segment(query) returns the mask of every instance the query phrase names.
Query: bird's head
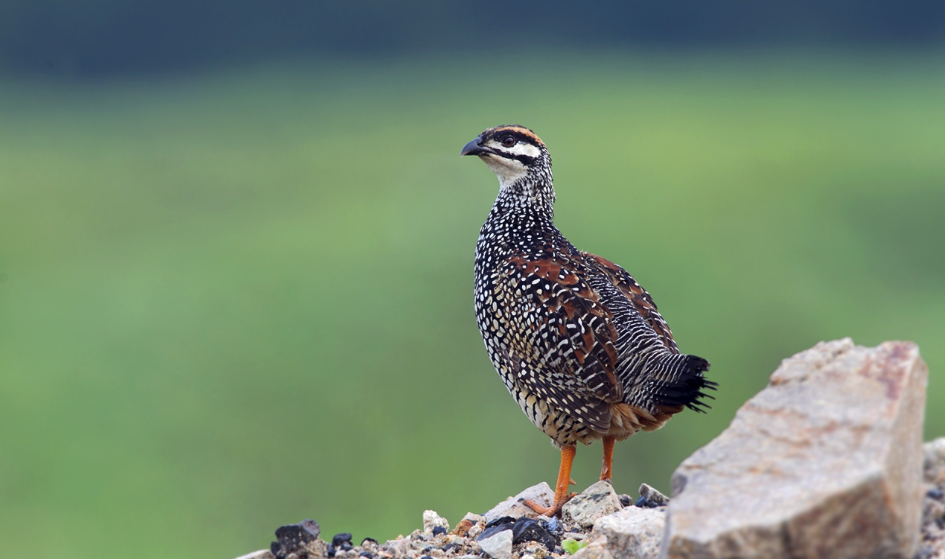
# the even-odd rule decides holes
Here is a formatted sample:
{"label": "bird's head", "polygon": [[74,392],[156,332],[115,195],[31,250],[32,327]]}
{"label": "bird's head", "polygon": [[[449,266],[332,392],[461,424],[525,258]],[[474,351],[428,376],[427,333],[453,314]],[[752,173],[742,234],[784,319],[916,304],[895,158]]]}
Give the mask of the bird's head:
{"label": "bird's head", "polygon": [[501,189],[505,189],[528,177],[536,179],[550,178],[551,160],[545,145],[534,132],[527,128],[517,125],[503,125],[485,130],[476,138],[465,145],[460,156],[475,155],[481,158],[498,177]]}

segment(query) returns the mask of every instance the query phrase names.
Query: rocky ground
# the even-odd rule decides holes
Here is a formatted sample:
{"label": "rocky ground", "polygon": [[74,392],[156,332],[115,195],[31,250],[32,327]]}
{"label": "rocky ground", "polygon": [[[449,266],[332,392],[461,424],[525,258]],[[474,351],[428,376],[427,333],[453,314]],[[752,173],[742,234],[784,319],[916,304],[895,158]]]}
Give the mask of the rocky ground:
{"label": "rocky ground", "polygon": [[927,371],[914,344],[890,341],[875,348],[860,348],[847,339],[820,344],[785,361],[773,375],[767,388],[742,406],[728,430],[683,462],[673,476],[673,502],[644,484],[639,498],[616,494],[609,483],[597,482],[565,505],[560,519],[538,516],[520,502],[526,498],[549,506],[554,494],[544,482],[502,502],[483,515],[469,513],[453,527],[434,511],[423,512],[422,529],[383,543],[368,538],[355,545],[351,534],[337,534],[329,541],[321,539],[318,524],[310,520],[279,528],[271,548],[246,555],[238,559],[473,559],[541,559],[563,557],[576,559],[737,558],[858,558],[945,559],[945,438],[921,445]]}
{"label": "rocky ground", "polygon": [[269,549],[243,556],[238,559],[309,559],[324,558],[347,559],[363,558],[370,559],[437,559],[446,558],[541,559],[570,556],[575,553],[588,554],[582,549],[601,535],[609,536],[616,543],[618,535],[624,538],[623,547],[631,546],[637,551],[648,551],[658,554],[663,531],[667,498],[647,485],[641,486],[641,497],[634,500],[628,495],[617,495],[609,483],[599,481],[566,504],[560,519],[539,516],[519,502],[526,498],[549,506],[555,494],[544,482],[507,499],[482,515],[469,513],[451,529],[448,521],[433,511],[423,512],[423,526],[409,535],[382,543],[367,538],[355,546],[351,533],[334,534],[330,542],[320,539],[318,522],[306,520],[294,525],[280,527],[276,532],[277,539]]}

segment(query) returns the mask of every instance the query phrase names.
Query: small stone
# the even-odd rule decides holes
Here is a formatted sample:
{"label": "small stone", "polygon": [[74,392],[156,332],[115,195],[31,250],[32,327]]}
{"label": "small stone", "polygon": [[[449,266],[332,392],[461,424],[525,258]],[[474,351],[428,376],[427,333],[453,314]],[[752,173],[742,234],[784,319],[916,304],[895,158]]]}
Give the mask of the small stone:
{"label": "small stone", "polygon": [[346,543],[350,544],[352,539],[352,533],[340,533],[333,536],[331,544],[332,547],[339,548]]}
{"label": "small stone", "polygon": [[376,539],[368,537],[363,539],[360,545],[363,549],[367,550],[372,551],[376,550],[378,546],[378,543]]}
{"label": "small stone", "polygon": [[494,559],[512,559],[513,534],[511,530],[504,530],[490,537],[478,541],[479,545],[485,553]]}
{"label": "small stone", "polygon": [[538,520],[544,523],[545,526],[548,531],[557,538],[560,538],[564,530],[561,521],[557,517],[553,517],[549,518],[545,516],[539,516]]}
{"label": "small stone", "polygon": [[541,543],[549,550],[553,550],[557,542],[555,537],[537,520],[523,517],[516,520],[512,528],[513,536],[513,545],[529,541]]}
{"label": "small stone", "polygon": [[580,549],[570,557],[572,559],[613,559],[606,546],[606,540],[604,537],[603,539],[590,542],[588,545]]}
{"label": "small stone", "polygon": [[664,506],[669,505],[670,499],[654,488],[645,483],[642,483],[639,489],[639,494],[648,501],[655,504],[657,506]]}
{"label": "small stone", "polygon": [[442,527],[447,533],[449,530],[449,525],[446,519],[438,515],[437,511],[429,510],[423,511],[423,531],[429,534],[433,534],[434,527]]}
{"label": "small stone", "polygon": [[466,536],[472,539],[476,539],[480,535],[484,529],[484,521],[481,521],[469,528],[468,533],[467,531]]}
{"label": "small stone", "polygon": [[455,535],[462,536],[466,536],[470,529],[482,520],[483,520],[483,516],[472,513],[467,513],[459,523],[454,528],[452,532]]}
{"label": "small stone", "polygon": [[467,545],[467,539],[463,537],[455,535],[448,535],[447,538],[448,543],[461,547]]}
{"label": "small stone", "polygon": [[539,515],[536,512],[522,503],[523,500],[530,500],[542,506],[550,506],[554,499],[554,493],[546,482],[542,482],[538,484],[528,488],[513,497],[508,498],[495,506],[484,515],[488,523],[498,517],[509,516],[515,518],[525,516],[533,518]]}
{"label": "small stone", "polygon": [[589,487],[583,492],[566,503],[562,510],[562,518],[566,524],[573,524],[585,528],[590,528],[597,519],[620,510],[622,506],[611,484],[605,481],[599,481]]}
{"label": "small stone", "polygon": [[368,559],[372,559],[375,557],[374,556],[371,552],[367,551],[364,551],[360,552],[359,556],[364,557]]}
{"label": "small stone", "polygon": [[646,499],[645,497],[641,496],[636,501],[634,504],[635,507],[644,508],[656,508],[657,504]]}
{"label": "small stone", "polygon": [[634,501],[630,495],[624,494],[619,494],[618,498],[622,506],[627,507],[633,505]]}
{"label": "small stone", "polygon": [[401,537],[387,542],[384,546],[389,552],[394,559],[404,559],[408,557],[411,548],[410,544],[410,540]]}
{"label": "small stone", "polygon": [[595,540],[601,537],[605,538],[607,551],[615,557],[630,559],[655,559],[659,557],[665,526],[665,509],[651,508],[626,507],[615,513],[599,518],[594,524],[590,539]]}

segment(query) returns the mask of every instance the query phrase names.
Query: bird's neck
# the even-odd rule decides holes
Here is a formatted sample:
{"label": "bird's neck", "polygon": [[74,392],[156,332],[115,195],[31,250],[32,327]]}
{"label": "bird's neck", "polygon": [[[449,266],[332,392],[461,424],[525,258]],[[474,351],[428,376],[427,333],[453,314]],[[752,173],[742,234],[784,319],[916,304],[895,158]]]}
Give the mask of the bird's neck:
{"label": "bird's neck", "polygon": [[504,186],[500,191],[486,221],[481,229],[477,252],[477,262],[493,261],[490,255],[495,257],[515,252],[529,253],[548,242],[547,236],[556,232],[553,223],[554,191],[552,187],[549,172],[547,182],[531,180],[527,177],[511,185]]}
{"label": "bird's neck", "polygon": [[531,173],[509,185],[501,185],[500,190],[489,218],[496,218],[522,216],[528,216],[549,224],[553,222],[555,195],[550,168],[545,171]]}

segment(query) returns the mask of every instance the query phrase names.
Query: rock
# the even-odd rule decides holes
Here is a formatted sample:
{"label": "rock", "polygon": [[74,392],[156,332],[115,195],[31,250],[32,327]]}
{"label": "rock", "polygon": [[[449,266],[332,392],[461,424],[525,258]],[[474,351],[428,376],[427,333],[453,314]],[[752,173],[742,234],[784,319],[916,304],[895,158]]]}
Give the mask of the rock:
{"label": "rock", "polygon": [[517,519],[512,527],[513,539],[513,545],[528,542],[537,542],[543,545],[548,551],[552,551],[555,547],[557,543],[556,539],[538,520],[529,518],[522,517]]}
{"label": "rock", "polygon": [[532,518],[538,516],[536,512],[523,504],[519,501],[526,500],[531,500],[540,505],[545,506],[550,506],[554,499],[554,493],[546,482],[542,482],[526,489],[514,497],[510,497],[495,506],[484,515],[486,522],[490,522],[495,519],[505,516],[516,518],[524,516]]}
{"label": "rock", "polygon": [[432,534],[435,527],[441,527],[447,532],[449,532],[449,525],[447,520],[439,515],[434,511],[429,510],[424,511],[422,516],[423,528],[423,533]]}
{"label": "rock", "polygon": [[316,542],[320,533],[320,526],[315,520],[305,519],[298,523],[279,527],[275,532],[277,541],[272,543],[270,547],[271,554],[277,559],[284,559],[292,554],[305,556],[315,549],[310,549],[308,544]]}
{"label": "rock", "polygon": [[480,515],[472,513],[467,513],[463,518],[456,526],[453,530],[452,534],[460,536],[466,536],[473,527],[477,525],[480,521],[484,521],[484,518]]}
{"label": "rock", "polygon": [[572,559],[614,559],[614,556],[610,554],[607,548],[607,542],[606,538],[602,538],[588,543],[588,545],[580,549],[570,557]]}
{"label": "rock", "polygon": [[939,483],[945,480],[945,437],[927,443],[923,445],[924,457],[924,478],[927,483]]}
{"label": "rock", "polygon": [[391,540],[385,543],[381,549],[386,552],[395,559],[404,559],[408,557],[411,549],[410,540],[408,539],[401,538],[399,539]]}
{"label": "rock", "polygon": [[585,528],[590,528],[598,518],[620,510],[622,506],[617,495],[610,484],[605,481],[599,481],[589,487],[583,492],[566,503],[562,509],[562,518],[566,524],[576,525]]}
{"label": "rock", "polygon": [[666,558],[762,557],[771,558],[895,557],[911,559],[916,548],[922,504],[922,425],[928,371],[914,343],[889,341],[875,348],[858,347],[846,339],[820,344],[783,362],[770,379],[769,386],[741,407],[728,429],[682,463],[672,477],[673,497],[669,506]]}
{"label": "rock", "polygon": [[654,488],[645,483],[642,483],[639,489],[639,495],[649,503],[651,503],[655,506],[665,506],[669,504],[670,499]]}
{"label": "rock", "polygon": [[612,556],[629,559],[655,559],[659,556],[664,533],[666,512],[660,508],[648,508],[628,507],[609,515],[599,518],[594,524],[590,539],[595,542],[601,537],[607,538],[605,546]]}
{"label": "rock", "polygon": [[504,530],[490,537],[477,541],[482,550],[494,559],[511,559],[512,555],[513,535],[512,530]]}

